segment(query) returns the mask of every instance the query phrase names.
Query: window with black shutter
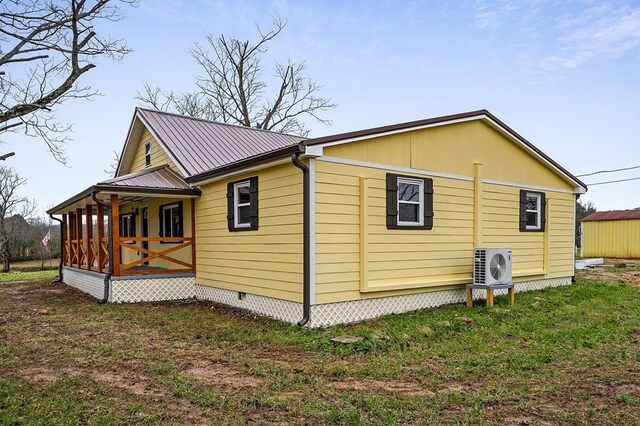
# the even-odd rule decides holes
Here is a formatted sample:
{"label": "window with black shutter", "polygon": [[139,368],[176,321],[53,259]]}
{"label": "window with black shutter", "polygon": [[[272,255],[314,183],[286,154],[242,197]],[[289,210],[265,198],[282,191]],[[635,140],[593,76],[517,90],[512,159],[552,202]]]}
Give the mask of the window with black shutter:
{"label": "window with black shutter", "polygon": [[120,215],[119,220],[120,237],[126,238],[127,237],[136,237],[135,230],[135,216],[132,212],[127,214]]}
{"label": "window with black shutter", "polygon": [[433,183],[432,179],[412,176],[407,176],[388,173],[386,176],[386,189],[387,229],[432,229],[433,225]]}
{"label": "window with black shutter", "polygon": [[227,197],[228,211],[227,218],[229,231],[258,230],[258,177],[253,177],[246,180],[231,182],[227,186]]}
{"label": "window with black shutter", "polygon": [[523,232],[540,232],[545,230],[546,218],[546,200],[545,193],[524,190],[520,190],[520,207],[519,230]]}

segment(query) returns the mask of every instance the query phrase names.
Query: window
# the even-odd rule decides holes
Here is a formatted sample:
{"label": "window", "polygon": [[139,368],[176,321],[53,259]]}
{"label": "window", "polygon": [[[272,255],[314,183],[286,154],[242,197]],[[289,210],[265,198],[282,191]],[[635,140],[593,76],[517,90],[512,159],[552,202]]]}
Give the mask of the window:
{"label": "window", "polygon": [[120,237],[135,237],[135,216],[132,212],[128,214],[124,214],[119,216]]}
{"label": "window", "polygon": [[253,177],[246,180],[230,182],[227,187],[228,215],[227,213],[228,227],[229,231],[258,230],[258,177]]}
{"label": "window", "polygon": [[433,225],[433,181],[429,178],[422,178],[410,176],[405,176],[388,173],[386,176],[386,188],[387,198],[386,202],[387,212],[387,229],[432,229]]}
{"label": "window", "polygon": [[541,192],[537,192],[522,190],[520,192],[520,231],[544,231],[546,219],[545,216],[545,206],[546,208],[545,194]]}
{"label": "window", "polygon": [[183,226],[182,201],[176,203],[168,204],[160,206],[160,237],[183,237]]}
{"label": "window", "polygon": [[150,166],[151,164],[151,141],[147,141],[144,148],[145,150],[145,166]]}

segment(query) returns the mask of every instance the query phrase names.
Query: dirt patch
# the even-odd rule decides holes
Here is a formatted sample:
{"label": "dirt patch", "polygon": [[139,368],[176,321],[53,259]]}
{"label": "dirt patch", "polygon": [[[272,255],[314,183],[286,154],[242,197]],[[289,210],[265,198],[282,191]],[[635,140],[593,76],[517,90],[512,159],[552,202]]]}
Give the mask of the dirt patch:
{"label": "dirt patch", "polygon": [[263,381],[255,377],[241,373],[228,366],[221,364],[212,363],[205,361],[199,361],[191,367],[183,371],[183,373],[196,379],[206,385],[218,387],[222,386],[234,389],[245,388],[254,388],[260,385]]}
{"label": "dirt patch", "polygon": [[584,278],[590,280],[606,281],[624,283],[640,287],[640,271],[633,270],[626,272],[612,272],[610,267],[597,267],[586,269],[583,274]]}
{"label": "dirt patch", "polygon": [[418,383],[408,382],[391,379],[352,378],[347,379],[331,383],[327,386],[337,390],[351,390],[360,391],[383,390],[411,396],[422,396],[430,398],[435,396],[434,392],[425,388]]}

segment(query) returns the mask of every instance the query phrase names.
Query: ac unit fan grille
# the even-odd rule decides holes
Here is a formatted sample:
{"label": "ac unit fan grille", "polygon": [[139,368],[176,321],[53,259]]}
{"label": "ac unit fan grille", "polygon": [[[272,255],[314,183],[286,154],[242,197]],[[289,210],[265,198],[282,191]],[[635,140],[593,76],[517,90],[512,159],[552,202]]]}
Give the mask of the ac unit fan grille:
{"label": "ac unit fan grille", "polygon": [[486,284],[485,278],[486,262],[486,252],[483,250],[479,250],[475,252],[474,271],[474,284]]}
{"label": "ac unit fan grille", "polygon": [[504,256],[499,253],[495,253],[497,254],[493,255],[490,261],[489,270],[492,277],[497,281],[502,280],[505,274],[506,270],[506,260]]}

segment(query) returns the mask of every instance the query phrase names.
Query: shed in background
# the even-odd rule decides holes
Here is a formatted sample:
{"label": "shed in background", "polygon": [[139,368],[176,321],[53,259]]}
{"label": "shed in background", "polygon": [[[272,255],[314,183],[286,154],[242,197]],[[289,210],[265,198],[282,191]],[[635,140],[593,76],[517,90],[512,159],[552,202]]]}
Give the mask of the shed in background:
{"label": "shed in background", "polygon": [[640,208],[629,210],[601,211],[585,217],[582,221],[582,256],[587,257],[640,258]]}

